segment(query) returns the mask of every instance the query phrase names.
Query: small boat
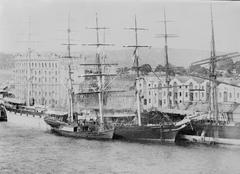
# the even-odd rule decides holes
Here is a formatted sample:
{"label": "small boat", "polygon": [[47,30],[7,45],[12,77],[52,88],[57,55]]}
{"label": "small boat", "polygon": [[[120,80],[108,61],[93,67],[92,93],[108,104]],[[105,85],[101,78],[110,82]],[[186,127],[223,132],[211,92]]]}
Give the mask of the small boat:
{"label": "small boat", "polygon": [[51,110],[45,112],[46,116],[44,117],[44,121],[53,128],[58,128],[62,125],[67,125],[67,123],[68,113],[64,112],[56,111],[49,111]]}
{"label": "small boat", "polygon": [[92,127],[88,126],[86,130],[86,128],[85,126],[71,125],[62,125],[57,128],[54,128],[53,126],[52,130],[53,132],[59,135],[64,136],[76,138],[94,139],[101,140],[105,140],[112,139],[114,134],[114,128],[110,129],[106,129],[100,130],[96,129],[100,126],[96,126],[95,129]]}

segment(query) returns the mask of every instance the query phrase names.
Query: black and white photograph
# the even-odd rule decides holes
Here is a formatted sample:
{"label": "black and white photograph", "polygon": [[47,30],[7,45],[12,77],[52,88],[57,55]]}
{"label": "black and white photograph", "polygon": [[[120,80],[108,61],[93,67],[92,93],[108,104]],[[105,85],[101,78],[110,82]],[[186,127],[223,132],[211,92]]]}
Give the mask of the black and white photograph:
{"label": "black and white photograph", "polygon": [[180,0],[13,0],[0,0],[0,174],[227,174],[240,174],[240,169],[240,1]]}

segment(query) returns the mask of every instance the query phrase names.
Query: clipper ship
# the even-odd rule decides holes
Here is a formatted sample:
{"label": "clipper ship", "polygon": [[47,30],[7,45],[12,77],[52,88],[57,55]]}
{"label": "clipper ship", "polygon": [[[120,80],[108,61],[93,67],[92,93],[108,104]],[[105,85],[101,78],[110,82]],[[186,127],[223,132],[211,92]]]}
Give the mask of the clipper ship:
{"label": "clipper ship", "polygon": [[[118,139],[134,141],[160,142],[175,142],[176,134],[177,136],[178,132],[186,126],[187,122],[185,122],[173,123],[171,120],[163,119],[160,122],[152,124],[142,124],[142,117],[140,99],[139,81],[141,77],[140,78],[139,67],[139,60],[138,49],[144,47],[148,47],[150,46],[140,45],[138,43],[138,31],[140,30],[144,30],[146,29],[137,27],[137,23],[136,14],[135,17],[135,23],[134,27],[128,29],[135,31],[135,45],[130,45],[125,47],[131,47],[135,48],[133,53],[134,59],[134,64],[135,62],[134,68],[136,71],[136,91],[137,113],[137,124],[131,124],[116,126],[115,134],[115,138]],[[166,61],[167,73],[168,71],[168,64],[167,49],[167,45],[165,45],[165,49]],[[169,80],[168,72],[167,74],[166,81],[169,87],[170,78]],[[160,112],[158,112],[158,117],[159,117],[166,115]],[[165,25],[166,23],[165,9],[164,12]],[[165,32],[165,42],[167,38],[167,35]],[[167,95],[169,101],[169,90]]]}
{"label": "clipper ship", "polygon": [[202,79],[209,80],[210,84],[209,107],[208,113],[200,113],[198,118],[197,117],[191,121],[191,126],[187,127],[180,132],[180,138],[186,140],[193,142],[212,144],[221,144],[240,145],[240,124],[229,119],[222,119],[219,110],[218,96],[217,87],[219,84],[223,84],[228,85],[235,87],[240,88],[240,86],[217,80],[216,66],[218,61],[220,61],[240,57],[240,54],[236,52],[222,55],[216,55],[215,47],[214,28],[213,22],[212,5],[211,7],[211,32],[212,36],[211,37],[211,57],[206,59],[205,59],[192,63],[192,65],[200,65],[200,66],[209,64],[209,77],[205,77],[193,74],[191,76],[197,77]]}

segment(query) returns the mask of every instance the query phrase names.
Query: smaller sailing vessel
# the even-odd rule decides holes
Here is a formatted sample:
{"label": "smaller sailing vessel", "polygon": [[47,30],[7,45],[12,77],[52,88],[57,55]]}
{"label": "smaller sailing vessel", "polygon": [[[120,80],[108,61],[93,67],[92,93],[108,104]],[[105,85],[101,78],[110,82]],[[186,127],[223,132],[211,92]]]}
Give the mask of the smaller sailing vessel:
{"label": "smaller sailing vessel", "polygon": [[[113,138],[114,131],[114,127],[105,123],[103,119],[103,96],[104,88],[102,84],[103,82],[103,76],[107,76],[107,74],[102,73],[102,65],[100,59],[101,58],[100,53],[97,52],[96,57],[97,62],[94,64],[82,64],[88,66],[92,65],[97,67],[97,74],[86,74],[81,77],[98,77],[98,89],[94,91],[90,91],[78,93],[80,95],[96,93],[98,94],[99,104],[99,116],[97,120],[91,120],[87,121],[86,119],[82,120],[75,117],[73,117],[73,97],[74,95],[72,83],[71,68],[70,62],[68,66],[69,74],[69,83],[70,87],[69,92],[69,101],[70,105],[69,110],[69,114],[57,114],[53,113],[45,117],[45,122],[50,125],[53,132],[59,135],[70,137],[90,139],[97,139],[108,140]],[[92,28],[97,31],[97,44],[88,44],[93,45],[97,47],[97,50],[99,50],[99,47],[108,44],[99,43],[99,29],[105,29],[105,27],[98,27],[98,19],[96,15],[96,27]],[[72,57],[70,51],[70,46],[72,45],[70,42],[70,31],[71,33],[70,27],[68,22],[68,30],[67,28],[68,36],[68,43],[66,44],[68,47],[68,54],[67,58],[71,59]]]}

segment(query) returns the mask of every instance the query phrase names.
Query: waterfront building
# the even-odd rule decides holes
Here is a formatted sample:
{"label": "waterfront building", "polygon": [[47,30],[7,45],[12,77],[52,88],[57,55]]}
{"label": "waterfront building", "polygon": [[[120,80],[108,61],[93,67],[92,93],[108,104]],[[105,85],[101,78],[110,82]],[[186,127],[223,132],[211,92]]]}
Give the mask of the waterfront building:
{"label": "waterfront building", "polygon": [[[186,108],[188,105],[198,103],[204,103],[208,102],[209,98],[209,81],[197,78],[186,76],[175,76],[171,78],[169,91],[170,99],[170,104],[171,108],[182,109]],[[167,108],[167,90],[166,88],[165,77],[161,76],[157,76],[150,73],[150,74],[141,78],[139,85],[141,96],[141,103],[144,110],[158,109]],[[240,104],[240,89],[236,87],[228,85],[223,84],[219,84],[217,88],[218,94],[218,102],[226,105],[229,104]],[[235,80],[231,78],[223,78],[220,80],[228,83],[236,85],[240,85],[240,80]]]}
{"label": "waterfront building", "polygon": [[[68,65],[70,60],[54,53],[40,54],[36,52],[30,52],[31,56],[27,53],[28,54],[17,54],[15,57],[14,80],[15,84],[15,89],[14,93],[18,99],[22,99],[26,101],[26,103],[29,98],[29,104],[34,104],[45,105],[51,107],[66,107],[68,103],[68,85],[69,81],[68,79],[69,75],[68,70]],[[72,76],[74,83],[74,90],[77,91],[79,87],[78,83],[83,79],[78,77],[82,70],[79,66],[81,59],[76,58],[71,60],[71,64]]]}

